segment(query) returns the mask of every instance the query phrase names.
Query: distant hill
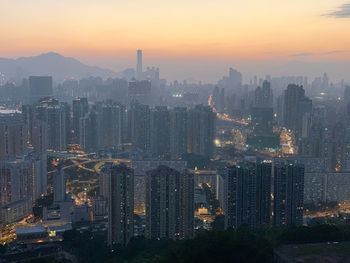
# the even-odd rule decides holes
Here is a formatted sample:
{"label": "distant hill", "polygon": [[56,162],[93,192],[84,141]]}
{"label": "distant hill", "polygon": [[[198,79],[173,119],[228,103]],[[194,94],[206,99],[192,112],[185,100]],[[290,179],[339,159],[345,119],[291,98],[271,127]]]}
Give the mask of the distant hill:
{"label": "distant hill", "polygon": [[57,53],[49,52],[41,55],[29,57],[23,57],[15,59],[0,58],[0,73],[4,74],[6,79],[10,81],[18,81],[31,75],[46,75],[53,76],[54,81],[60,82],[66,79],[72,78],[77,79],[88,76],[99,76],[103,78],[114,77],[118,74],[110,70],[84,64],[76,59],[69,57],[65,57]]}

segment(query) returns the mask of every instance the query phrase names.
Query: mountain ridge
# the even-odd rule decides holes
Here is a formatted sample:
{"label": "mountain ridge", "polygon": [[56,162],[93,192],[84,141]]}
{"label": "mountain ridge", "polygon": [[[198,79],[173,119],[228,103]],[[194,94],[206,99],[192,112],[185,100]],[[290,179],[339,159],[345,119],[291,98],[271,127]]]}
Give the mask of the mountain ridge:
{"label": "mountain ridge", "polygon": [[72,57],[67,57],[55,52],[52,51],[33,56],[21,57],[13,59],[0,57],[0,72],[5,75],[6,80],[9,81],[19,82],[24,78],[26,78],[32,75],[49,75],[53,77],[54,81],[60,82],[66,79],[80,79],[89,76],[98,76],[104,78],[115,77],[119,74],[112,70],[85,64],[78,60]]}

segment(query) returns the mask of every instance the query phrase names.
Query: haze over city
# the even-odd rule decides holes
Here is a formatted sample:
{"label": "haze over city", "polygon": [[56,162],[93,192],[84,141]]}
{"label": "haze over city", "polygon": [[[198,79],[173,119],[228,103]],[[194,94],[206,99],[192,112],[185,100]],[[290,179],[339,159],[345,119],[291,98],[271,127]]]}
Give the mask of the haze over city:
{"label": "haze over city", "polygon": [[0,263],[9,263],[250,263],[350,262],[350,0],[176,0],[0,0]]}
{"label": "haze over city", "polygon": [[193,81],[216,82],[231,65],[242,72],[246,81],[257,75],[263,78],[267,73],[275,76],[288,75],[300,75],[314,77],[327,71],[334,81],[350,80],[344,69],[349,67],[350,49],[350,35],[348,31],[350,24],[349,2],[342,0],[279,1],[275,0],[258,1],[254,0],[239,1],[223,0],[213,1],[203,0],[179,1],[143,0],[121,1],[85,1],[81,0],[67,1],[39,0],[35,2],[28,0],[2,0],[1,5],[0,27],[1,33],[0,56],[12,58],[35,55],[53,51],[63,55],[76,58],[88,64],[108,68],[117,72],[134,66],[134,50],[141,48],[145,51],[145,58],[149,64],[162,68],[162,75],[169,80],[181,80],[185,79]]}

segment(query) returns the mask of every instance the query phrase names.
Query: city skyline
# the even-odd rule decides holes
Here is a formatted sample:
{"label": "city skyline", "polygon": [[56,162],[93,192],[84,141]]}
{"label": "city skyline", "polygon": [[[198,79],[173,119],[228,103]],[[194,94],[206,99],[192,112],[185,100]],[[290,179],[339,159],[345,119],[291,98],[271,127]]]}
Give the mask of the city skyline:
{"label": "city skyline", "polygon": [[350,36],[347,32],[350,24],[350,0],[296,0],[292,1],[270,0],[181,0],[175,1],[147,0],[1,0],[0,18],[1,39],[0,44],[0,262],[155,262],[160,263],[197,262],[206,263],[221,262],[350,262],[350,156]]}
{"label": "city skyline", "polygon": [[220,78],[230,65],[237,68],[249,79],[255,74],[262,76],[266,74],[281,75],[286,74],[314,76],[328,69],[335,80],[348,79],[343,67],[349,64],[346,60],[350,57],[349,43],[350,39],[345,33],[349,25],[349,1],[337,0],[319,2],[312,0],[306,4],[300,0],[289,3],[281,3],[275,0],[270,0],[259,3],[252,1],[240,1],[236,2],[221,0],[214,3],[207,1],[179,1],[175,3],[153,0],[154,1],[114,2],[81,1],[67,2],[40,1],[34,6],[28,1],[5,1],[2,5],[3,14],[0,20],[0,28],[3,32],[0,47],[2,51],[0,57],[18,57],[35,55],[51,51],[74,57],[86,63],[109,68],[118,71],[135,66],[134,50],[141,48],[145,51],[145,59],[148,65],[160,66],[164,77],[170,80],[179,79],[200,80],[212,82]]}

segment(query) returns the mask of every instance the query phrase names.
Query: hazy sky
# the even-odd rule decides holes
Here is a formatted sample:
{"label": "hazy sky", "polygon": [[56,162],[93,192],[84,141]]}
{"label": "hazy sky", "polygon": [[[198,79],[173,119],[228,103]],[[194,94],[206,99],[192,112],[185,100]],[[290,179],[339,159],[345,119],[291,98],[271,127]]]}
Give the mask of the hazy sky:
{"label": "hazy sky", "polygon": [[[287,65],[284,73],[280,66],[293,61],[307,61],[309,65],[325,64],[325,68],[334,69],[333,65],[341,65],[350,60],[350,1],[337,0],[161,0],[0,0],[0,57],[14,57],[32,55],[51,51],[55,51],[67,56],[73,56],[87,63],[108,67],[116,71],[134,65],[135,56],[134,51],[141,47],[145,53],[145,64],[160,66],[164,76],[172,78],[188,78],[212,80],[225,73],[228,66],[233,66],[249,74],[255,71],[259,74],[270,72],[274,74],[295,73]],[[346,71],[340,67],[335,73],[337,78],[346,78]],[[313,70],[316,74],[321,69],[305,68],[306,75]]]}

